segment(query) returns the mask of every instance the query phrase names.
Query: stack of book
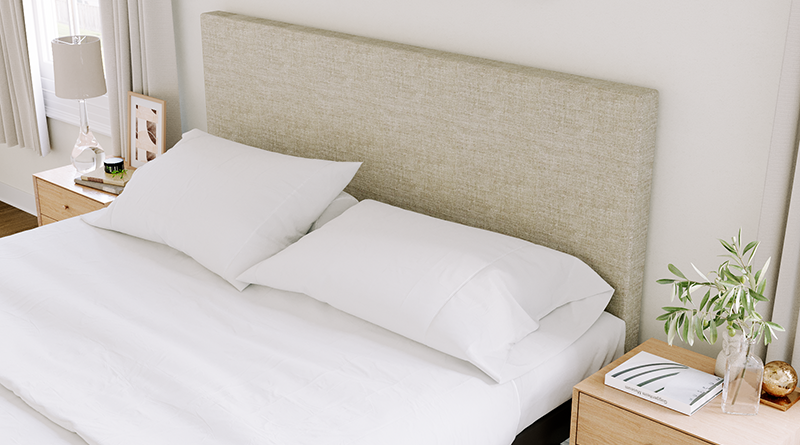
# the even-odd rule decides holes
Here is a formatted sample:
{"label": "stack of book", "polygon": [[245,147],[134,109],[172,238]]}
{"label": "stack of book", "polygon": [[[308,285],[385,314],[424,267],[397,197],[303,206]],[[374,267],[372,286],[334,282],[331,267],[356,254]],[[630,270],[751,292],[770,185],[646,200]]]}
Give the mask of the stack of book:
{"label": "stack of book", "polygon": [[124,170],[123,173],[111,174],[107,173],[102,169],[98,169],[92,172],[87,173],[75,178],[75,183],[81,185],[117,195],[121,193],[132,175],[132,170]]}
{"label": "stack of book", "polygon": [[723,379],[718,377],[660,357],[646,352],[640,352],[605,375],[605,384],[658,404],[685,414],[691,415],[711,400],[722,391]]}

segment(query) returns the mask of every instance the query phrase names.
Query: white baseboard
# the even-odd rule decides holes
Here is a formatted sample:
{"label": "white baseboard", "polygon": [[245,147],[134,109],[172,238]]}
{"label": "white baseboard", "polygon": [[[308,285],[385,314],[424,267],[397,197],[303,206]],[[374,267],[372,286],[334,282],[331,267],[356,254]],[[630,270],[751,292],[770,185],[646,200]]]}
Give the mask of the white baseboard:
{"label": "white baseboard", "polygon": [[35,197],[32,195],[1,182],[0,183],[0,201],[4,202],[28,213],[36,216],[36,208]]}

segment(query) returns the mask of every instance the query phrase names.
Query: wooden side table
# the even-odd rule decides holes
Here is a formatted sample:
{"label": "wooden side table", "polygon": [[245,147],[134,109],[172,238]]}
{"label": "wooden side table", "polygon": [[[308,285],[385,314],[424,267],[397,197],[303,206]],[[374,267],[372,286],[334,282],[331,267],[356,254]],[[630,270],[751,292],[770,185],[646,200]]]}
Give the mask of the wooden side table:
{"label": "wooden side table", "polygon": [[78,185],[74,183],[74,179],[77,174],[73,165],[69,165],[38,173],[33,175],[34,187],[37,209],[37,216],[39,226],[69,218],[100,209],[109,205],[117,197],[115,195],[91,188]]}
{"label": "wooden side table", "polygon": [[714,374],[715,360],[691,351],[656,340],[651,339],[644,343],[575,386],[573,390],[570,445],[665,444],[762,444],[777,445],[800,444],[800,408],[795,407],[785,412],[761,404],[758,416],[743,416],[722,414],[720,395],[691,416],[685,415],[605,385],[604,380],[605,374],[641,350]]}

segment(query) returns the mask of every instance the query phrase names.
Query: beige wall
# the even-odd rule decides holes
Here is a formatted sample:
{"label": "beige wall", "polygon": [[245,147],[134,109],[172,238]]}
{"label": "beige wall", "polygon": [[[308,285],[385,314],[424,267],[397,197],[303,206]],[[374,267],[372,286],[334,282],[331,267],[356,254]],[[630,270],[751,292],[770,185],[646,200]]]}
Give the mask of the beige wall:
{"label": "beige wall", "polygon": [[[654,322],[660,307],[669,303],[669,290],[653,283],[665,274],[669,261],[688,269],[690,260],[706,271],[716,267],[719,237],[730,237],[741,226],[747,237],[755,237],[760,226],[776,223],[759,218],[791,0],[760,2],[737,0],[604,0],[502,0],[492,1],[430,0],[173,0],[184,128],[205,128],[205,112],[198,16],[202,12],[219,9],[483,57],[651,87],[660,90],[661,102],[646,273],[642,339],[665,336],[659,323]],[[0,145],[0,194],[4,185],[25,191],[30,190],[26,177],[47,165],[66,163],[61,143],[55,143],[58,162],[36,160],[30,155],[11,155]],[[718,348],[694,346],[696,350],[712,355]]]}

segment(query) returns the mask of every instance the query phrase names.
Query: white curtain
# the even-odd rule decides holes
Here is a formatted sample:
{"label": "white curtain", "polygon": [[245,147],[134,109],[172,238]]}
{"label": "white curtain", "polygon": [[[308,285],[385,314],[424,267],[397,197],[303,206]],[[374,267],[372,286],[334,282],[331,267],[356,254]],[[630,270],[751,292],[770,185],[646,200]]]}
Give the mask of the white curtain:
{"label": "white curtain", "polygon": [[49,153],[50,149],[42,96],[34,92],[41,92],[40,78],[38,74],[38,58],[35,71],[36,76],[31,76],[31,57],[29,57],[23,5],[23,0],[1,0],[0,5],[0,107],[0,142],[12,147],[18,146],[31,148],[43,156]]}
{"label": "white curtain", "polygon": [[[772,144],[770,152],[761,217],[762,225],[759,236],[772,241],[775,245],[769,248],[776,266],[770,275],[770,283],[776,283],[773,297],[772,320],[782,325],[786,330],[767,348],[766,361],[779,360],[793,363],[793,367],[800,370],[800,332],[798,328],[798,316],[800,312],[800,213],[800,177],[798,159],[798,126],[800,103],[800,0],[793,0],[785,50]],[[765,220],[776,222],[764,224]]]}
{"label": "white curtain", "polygon": [[103,29],[103,51],[105,63],[114,151],[127,157],[128,138],[128,92],[131,91],[166,101],[166,147],[171,147],[181,136],[181,120],[176,56],[171,1],[159,0],[101,0],[100,4]]}
{"label": "white curtain", "polygon": [[[791,198],[776,290],[772,321],[779,323],[787,330],[768,348],[767,361],[780,360],[791,363],[793,367],[800,370],[800,333],[798,329],[798,316],[800,312],[800,183],[796,172],[792,189]],[[799,166],[795,161],[795,173]]]}

